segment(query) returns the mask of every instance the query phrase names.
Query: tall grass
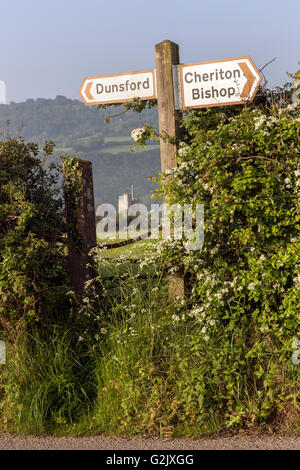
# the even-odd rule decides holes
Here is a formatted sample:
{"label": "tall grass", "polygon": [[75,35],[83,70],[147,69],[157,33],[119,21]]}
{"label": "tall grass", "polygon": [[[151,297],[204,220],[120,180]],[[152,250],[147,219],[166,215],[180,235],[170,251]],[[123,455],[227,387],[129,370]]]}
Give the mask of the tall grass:
{"label": "tall grass", "polygon": [[[2,419],[9,431],[36,434],[52,433],[61,434],[86,434],[103,433],[181,436],[199,436],[222,431],[259,428],[283,432],[299,433],[300,367],[293,364],[288,350],[284,361],[280,347],[270,335],[262,333],[252,321],[238,331],[230,329],[230,325],[222,322],[203,335],[203,325],[192,316],[188,301],[181,299],[170,301],[167,295],[167,284],[162,269],[157,268],[156,275],[150,273],[147,279],[139,280],[134,272],[129,278],[116,278],[114,282],[97,279],[99,290],[94,297],[94,301],[83,304],[78,324],[71,328],[49,328],[42,334],[33,333],[21,336],[9,354],[7,365],[3,366],[1,380],[5,392],[2,403]],[[252,345],[259,344],[257,356],[253,351]]]}
{"label": "tall grass", "polygon": [[[97,380],[97,395],[92,412],[85,423],[85,432],[97,432],[135,434],[156,434],[172,436],[196,436],[231,430],[258,428],[286,432],[300,432],[299,410],[300,388],[300,370],[292,363],[290,352],[286,351],[284,361],[280,347],[269,334],[262,334],[257,324],[251,320],[238,331],[232,329],[228,323],[220,323],[203,333],[203,322],[199,323],[192,314],[188,301],[168,299],[166,279],[162,276],[157,279],[149,275],[148,280],[142,282],[133,276],[126,281],[120,277],[118,283],[119,293],[106,287],[106,297],[108,301],[110,314],[107,318],[105,339],[101,343],[95,365],[95,372]],[[257,344],[262,348],[255,354],[252,346]]]}
{"label": "tall grass", "polygon": [[8,348],[9,354],[7,360],[7,364],[3,367],[2,382],[4,386],[4,400],[2,404],[2,416],[10,431],[34,434],[42,434],[52,432],[62,432],[70,427],[87,413],[93,402],[96,392],[92,358],[88,351],[77,341],[72,330],[65,330],[57,327],[49,328],[47,333],[40,334],[36,332],[23,334],[15,343]]}

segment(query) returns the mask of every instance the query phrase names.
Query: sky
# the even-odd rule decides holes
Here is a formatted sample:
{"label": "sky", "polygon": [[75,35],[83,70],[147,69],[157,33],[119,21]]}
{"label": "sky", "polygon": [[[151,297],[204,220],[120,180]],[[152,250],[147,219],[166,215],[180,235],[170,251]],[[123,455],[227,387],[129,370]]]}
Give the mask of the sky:
{"label": "sky", "polygon": [[180,46],[180,63],[190,63],[244,56],[250,56],[259,70],[271,59],[277,59],[263,70],[269,86],[282,85],[288,80],[287,72],[293,73],[297,70],[300,57],[300,0],[204,0],[0,0],[0,26],[1,53],[0,80],[6,85],[6,102],[20,102],[30,98],[54,98],[57,94],[80,100],[78,91],[84,77],[151,69],[155,67],[154,45],[168,38]]}

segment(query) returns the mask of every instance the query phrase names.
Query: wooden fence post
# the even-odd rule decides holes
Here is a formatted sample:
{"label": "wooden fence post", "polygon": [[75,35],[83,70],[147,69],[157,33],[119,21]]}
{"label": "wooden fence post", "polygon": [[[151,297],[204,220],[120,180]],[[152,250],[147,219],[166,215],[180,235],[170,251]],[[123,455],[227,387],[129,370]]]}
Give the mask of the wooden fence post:
{"label": "wooden fence post", "polygon": [[91,280],[94,276],[94,268],[87,266],[91,261],[89,257],[89,251],[96,246],[96,228],[94,198],[93,185],[92,163],[88,161],[76,158],[74,167],[65,164],[63,165],[64,183],[66,214],[66,221],[68,229],[68,247],[70,276],[71,284],[79,301],[84,296],[85,290],[84,286],[86,281]]}
{"label": "wooden fence post", "polygon": [[[180,64],[179,57],[179,46],[168,40],[158,43],[155,47],[156,71],[158,109],[159,127],[159,131],[161,135],[180,138],[182,137],[182,131],[180,127],[182,119],[182,115],[181,111],[175,109],[174,83],[173,78],[173,66]],[[177,167],[176,148],[176,144],[166,142],[160,138],[161,171]],[[169,276],[169,297],[172,298],[184,295],[184,279],[183,274],[174,274]],[[164,202],[167,202],[165,197]]]}

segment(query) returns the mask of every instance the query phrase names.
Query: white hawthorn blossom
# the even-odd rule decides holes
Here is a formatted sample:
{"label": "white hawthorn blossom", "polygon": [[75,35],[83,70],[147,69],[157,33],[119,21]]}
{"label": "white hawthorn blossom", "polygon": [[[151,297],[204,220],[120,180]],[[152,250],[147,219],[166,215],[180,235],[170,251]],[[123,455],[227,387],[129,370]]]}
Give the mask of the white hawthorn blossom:
{"label": "white hawthorn blossom", "polygon": [[136,142],[142,138],[146,130],[146,128],[144,127],[140,128],[137,128],[132,130],[131,135],[132,139]]}
{"label": "white hawthorn blossom", "polygon": [[261,127],[266,120],[266,116],[264,115],[262,115],[256,118],[255,119],[255,130],[259,129],[259,127]]}
{"label": "white hawthorn blossom", "polygon": [[182,157],[184,156],[191,150],[189,146],[184,142],[180,142],[178,151],[178,155]]}

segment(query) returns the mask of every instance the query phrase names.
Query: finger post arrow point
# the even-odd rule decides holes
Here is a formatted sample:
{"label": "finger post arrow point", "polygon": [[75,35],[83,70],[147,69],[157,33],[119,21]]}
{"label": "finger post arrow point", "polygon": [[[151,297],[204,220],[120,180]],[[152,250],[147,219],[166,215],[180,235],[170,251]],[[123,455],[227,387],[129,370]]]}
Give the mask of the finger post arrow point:
{"label": "finger post arrow point", "polygon": [[84,92],[86,96],[89,100],[94,100],[94,98],[90,91],[92,84],[92,82],[88,82],[86,85]]}
{"label": "finger post arrow point", "polygon": [[250,94],[251,90],[256,78],[253,74],[248,66],[245,62],[239,62],[238,64],[247,79],[247,81],[240,95],[241,98],[248,98]]}

